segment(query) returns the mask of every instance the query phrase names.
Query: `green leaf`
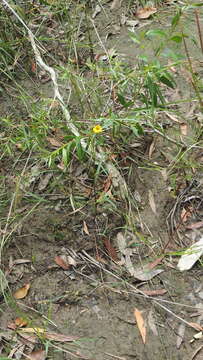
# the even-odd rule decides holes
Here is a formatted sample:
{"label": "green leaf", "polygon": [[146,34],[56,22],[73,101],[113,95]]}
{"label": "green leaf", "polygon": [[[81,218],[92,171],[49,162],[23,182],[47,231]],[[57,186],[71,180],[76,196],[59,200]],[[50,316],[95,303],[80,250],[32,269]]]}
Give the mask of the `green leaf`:
{"label": "green leaf", "polygon": [[183,39],[182,35],[176,35],[172,36],[169,40],[173,41],[177,43],[181,43],[182,41],[182,37]]}
{"label": "green leaf", "polygon": [[131,129],[136,137],[139,135],[138,130],[137,128],[132,126]]}
{"label": "green leaf", "polygon": [[67,166],[68,162],[68,153],[67,148],[63,148],[62,151],[62,158],[64,166]]}
{"label": "green leaf", "polygon": [[155,30],[150,30],[146,32],[145,36],[148,37],[153,37],[157,36],[166,37],[166,33],[162,30],[158,29],[153,29]]}
{"label": "green leaf", "polygon": [[124,99],[123,95],[119,94],[117,94],[118,99],[121,105],[122,105],[126,108],[134,104],[133,103],[132,101],[126,102],[125,97]]}
{"label": "green leaf", "polygon": [[180,9],[175,16],[173,18],[171,22],[172,27],[175,28],[177,25],[179,21],[182,14],[182,12]]}
{"label": "green leaf", "polygon": [[138,123],[135,124],[135,125],[131,127],[133,132],[138,135],[143,135],[144,134],[143,127]]}
{"label": "green leaf", "polygon": [[78,158],[81,162],[84,158],[85,153],[81,145],[81,140],[78,136],[78,138],[76,138],[76,153],[78,157]]}
{"label": "green leaf", "polygon": [[173,89],[176,87],[176,84],[172,76],[167,72],[165,72],[165,73],[158,76],[159,80],[164,84]]}
{"label": "green leaf", "polygon": [[145,62],[143,63],[148,63],[148,58],[144,55],[138,55],[137,57],[139,60]]}
{"label": "green leaf", "polygon": [[150,95],[150,99],[154,107],[158,106],[157,105],[157,88],[156,84],[152,80],[150,76],[148,76],[147,79],[146,87],[148,90]]}
{"label": "green leaf", "polygon": [[135,43],[140,44],[140,42],[134,33],[130,31],[128,31],[129,35],[132,41],[133,40]]}

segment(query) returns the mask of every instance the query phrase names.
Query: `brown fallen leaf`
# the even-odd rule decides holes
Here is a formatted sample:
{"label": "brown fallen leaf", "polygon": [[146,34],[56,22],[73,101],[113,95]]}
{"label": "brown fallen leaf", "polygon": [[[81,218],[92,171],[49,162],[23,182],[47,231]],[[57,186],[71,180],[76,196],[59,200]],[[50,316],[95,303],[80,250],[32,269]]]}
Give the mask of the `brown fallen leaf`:
{"label": "brown fallen leaf", "polygon": [[118,257],[115,249],[111,244],[110,240],[107,238],[104,239],[104,244],[107,250],[109,255],[113,260],[117,262],[118,261]]}
{"label": "brown fallen leaf", "polygon": [[108,263],[105,259],[98,255],[96,255],[96,260],[101,263],[107,265]]}
{"label": "brown fallen leaf", "polygon": [[51,147],[58,148],[60,147],[63,146],[63,143],[55,138],[51,137],[47,137],[48,142],[53,146]]}
{"label": "brown fallen leaf", "polygon": [[148,195],[149,200],[149,204],[152,210],[155,215],[157,214],[156,210],[156,206],[153,193],[151,190],[149,190]]}
{"label": "brown fallen leaf", "polygon": [[31,263],[31,260],[27,259],[17,259],[13,261],[13,265],[17,265],[22,264]]}
{"label": "brown fallen leaf", "polygon": [[62,334],[54,333],[50,332],[50,333],[45,330],[47,329],[35,327],[37,328],[23,328],[18,331],[18,334],[22,335],[22,334],[26,333],[30,333],[42,336],[47,339],[60,342],[71,342],[76,340],[80,338],[77,336],[70,336]]}
{"label": "brown fallen leaf", "polygon": [[85,234],[90,235],[87,225],[85,221],[83,221],[83,229],[85,233]]}
{"label": "brown fallen leaf", "polygon": [[182,343],[184,339],[185,330],[186,326],[185,323],[181,323],[178,328],[177,333],[177,335],[176,346],[178,350],[180,348]]}
{"label": "brown fallen leaf", "polygon": [[44,335],[46,339],[47,339],[60,342],[71,342],[79,339],[79,336],[68,336],[63,334],[53,333],[45,333]]}
{"label": "brown fallen leaf", "polygon": [[[147,264],[139,268],[134,268],[133,264],[132,264],[130,256],[126,255],[125,258],[125,264],[126,268],[133,277],[142,281],[148,281],[159,274],[165,270],[163,269],[153,269],[155,262],[150,264]],[[150,268],[151,267],[153,268]]]}
{"label": "brown fallen leaf", "polygon": [[72,266],[76,267],[77,265],[77,263],[74,258],[69,255],[68,254],[67,258],[69,265]]}
{"label": "brown fallen leaf", "polygon": [[105,181],[103,185],[103,189],[106,194],[110,188],[112,184],[111,176],[109,175],[107,179]]}
{"label": "brown fallen leaf", "polygon": [[157,328],[155,323],[155,319],[154,318],[152,309],[151,309],[148,315],[148,323],[149,327],[154,335],[157,336],[158,336],[158,333]]}
{"label": "brown fallen leaf", "polygon": [[25,341],[26,342],[33,344],[34,344],[38,343],[38,339],[39,340],[37,336],[32,334],[33,335],[29,334],[23,333],[22,332],[18,332],[18,333]]}
{"label": "brown fallen leaf", "polygon": [[9,352],[8,357],[4,358],[0,357],[0,359],[4,360],[12,359],[16,358],[14,359],[21,359],[22,354],[24,353],[25,345],[26,344],[21,344],[17,343],[11,348],[13,349]]}
{"label": "brown fallen leaf", "polygon": [[187,229],[198,229],[202,227],[203,227],[203,221],[198,221],[200,222],[193,223],[186,226]]}
{"label": "brown fallen leaf", "polygon": [[37,65],[36,67],[36,62],[32,61],[34,62],[31,62],[31,72],[36,73]]}
{"label": "brown fallen leaf", "polygon": [[159,289],[155,290],[142,290],[143,293],[148,296],[158,296],[163,295],[168,292],[166,291],[168,290],[162,289]]}
{"label": "brown fallen leaf", "polygon": [[7,324],[7,328],[12,330],[16,330],[17,326],[16,326],[15,322],[11,322]]}
{"label": "brown fallen leaf", "polygon": [[138,19],[147,19],[152,15],[157,12],[157,9],[154,7],[146,7],[138,9],[135,15],[136,15]]}
{"label": "brown fallen leaf", "polygon": [[26,284],[22,287],[17,290],[13,295],[15,299],[20,300],[18,299],[22,299],[26,297],[30,288],[30,284],[28,283]]}
{"label": "brown fallen leaf", "polygon": [[145,324],[141,311],[140,311],[136,308],[135,307],[134,314],[138,328],[142,338],[143,343],[145,344],[146,342],[146,328]]}
{"label": "brown fallen leaf", "polygon": [[148,268],[151,269],[155,268],[157,265],[161,263],[164,257],[165,256],[162,256],[158,258],[154,261],[150,263],[148,263]]}
{"label": "brown fallen leaf", "polygon": [[28,321],[20,317],[19,317],[15,319],[15,325],[18,327],[23,327],[27,325]]}
{"label": "brown fallen leaf", "polygon": [[46,332],[46,329],[37,327],[32,327],[34,328],[24,328],[20,329],[18,333],[20,334],[25,333],[39,334],[43,334],[43,336]]}
{"label": "brown fallen leaf", "polygon": [[49,183],[49,182],[53,175],[53,173],[49,172],[51,173],[47,173],[45,176],[41,176],[40,181],[38,185],[38,189],[39,191],[43,191],[47,186]]}
{"label": "brown fallen leaf", "polygon": [[36,351],[34,351],[28,355],[26,355],[26,359],[33,360],[45,360],[46,356],[46,351],[41,349],[40,349]]}
{"label": "brown fallen leaf", "polygon": [[121,0],[113,0],[111,5],[110,10],[112,10],[119,9],[121,5]]}
{"label": "brown fallen leaf", "polygon": [[188,132],[188,130],[187,132],[188,127],[186,123],[182,122],[180,125],[180,131],[182,135],[186,136]]}
{"label": "brown fallen leaf", "polygon": [[54,260],[56,264],[65,270],[69,269],[70,268],[70,264],[68,262],[66,255],[58,255],[57,257],[56,255]]}
{"label": "brown fallen leaf", "polygon": [[203,327],[197,323],[191,322],[190,322],[187,324],[196,330],[199,331],[203,331]]}
{"label": "brown fallen leaf", "polygon": [[180,216],[182,223],[185,223],[187,220],[188,212],[183,206]]}
{"label": "brown fallen leaf", "polygon": [[152,157],[152,155],[155,150],[155,141],[153,140],[150,145],[149,150],[149,156],[148,154],[150,160]]}

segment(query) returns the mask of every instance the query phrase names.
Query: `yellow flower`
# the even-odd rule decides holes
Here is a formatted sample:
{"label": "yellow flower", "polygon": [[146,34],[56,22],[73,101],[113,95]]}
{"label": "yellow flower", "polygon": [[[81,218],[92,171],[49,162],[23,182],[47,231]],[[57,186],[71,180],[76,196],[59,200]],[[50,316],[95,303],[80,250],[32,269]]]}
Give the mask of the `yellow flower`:
{"label": "yellow flower", "polygon": [[95,134],[101,133],[103,130],[103,128],[99,125],[97,125],[92,129]]}

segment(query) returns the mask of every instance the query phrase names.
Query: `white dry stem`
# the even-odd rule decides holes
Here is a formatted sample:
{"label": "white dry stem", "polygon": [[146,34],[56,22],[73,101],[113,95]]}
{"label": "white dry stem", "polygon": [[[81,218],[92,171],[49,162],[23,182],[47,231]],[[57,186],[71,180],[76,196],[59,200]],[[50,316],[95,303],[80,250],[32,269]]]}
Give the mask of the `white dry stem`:
{"label": "white dry stem", "polygon": [[[21,23],[27,31],[29,36],[33,51],[35,56],[35,60],[42,69],[49,73],[53,84],[54,90],[54,99],[58,99],[68,126],[68,127],[74,135],[79,137],[80,135],[78,130],[72,122],[70,114],[59,91],[57,80],[57,76],[55,70],[44,62],[39,51],[39,46],[37,46],[35,40],[35,36],[29,28],[21,18],[6,0],[2,0],[3,2]],[[102,162],[106,168],[112,179],[113,186],[118,187],[120,191],[122,198],[127,198],[127,185],[124,179],[121,175],[117,168],[111,162],[107,160],[104,152],[100,148],[96,153],[91,147],[87,148],[87,145],[84,139],[81,139],[81,147],[91,155],[94,151],[94,157],[96,162],[100,163]]]}
{"label": "white dry stem", "polygon": [[[162,308],[163,309],[168,313],[183,323],[190,327],[193,327],[190,322],[186,321],[186,320],[179,316],[167,307],[160,303],[163,302],[167,302],[171,304],[172,305],[178,305],[182,306],[191,307],[190,306],[173,302],[158,298],[153,299],[152,297],[146,294],[141,290],[137,288],[132,284],[125,280],[125,284],[132,289],[133,293],[135,293],[137,296],[141,296]],[[123,282],[123,279],[119,276],[117,275],[113,272],[107,269],[100,263],[88,254],[87,254],[85,250],[82,250],[82,254],[80,254],[80,257],[85,260],[100,268],[102,270],[118,280],[118,281]],[[80,272],[75,270],[75,272],[80,274],[80,275],[84,276],[84,274]],[[85,277],[87,277],[86,274]],[[191,308],[193,308],[192,305]],[[201,307],[200,310],[202,310]]]}

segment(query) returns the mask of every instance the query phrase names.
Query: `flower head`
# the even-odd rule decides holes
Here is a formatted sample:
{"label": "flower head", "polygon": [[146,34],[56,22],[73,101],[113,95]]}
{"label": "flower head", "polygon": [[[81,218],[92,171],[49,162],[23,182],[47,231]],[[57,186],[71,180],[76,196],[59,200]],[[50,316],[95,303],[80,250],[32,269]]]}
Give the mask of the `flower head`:
{"label": "flower head", "polygon": [[99,125],[95,125],[97,126],[93,127],[92,131],[96,134],[98,134],[102,132],[103,130],[103,128]]}

